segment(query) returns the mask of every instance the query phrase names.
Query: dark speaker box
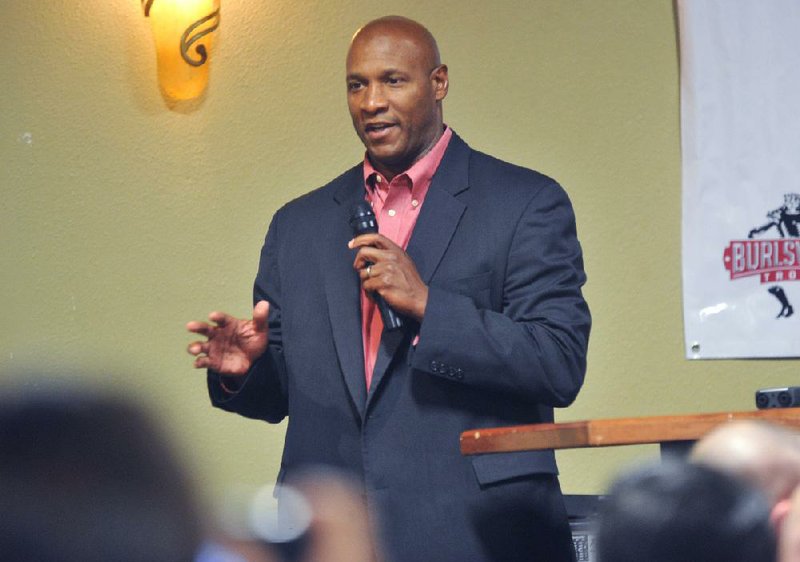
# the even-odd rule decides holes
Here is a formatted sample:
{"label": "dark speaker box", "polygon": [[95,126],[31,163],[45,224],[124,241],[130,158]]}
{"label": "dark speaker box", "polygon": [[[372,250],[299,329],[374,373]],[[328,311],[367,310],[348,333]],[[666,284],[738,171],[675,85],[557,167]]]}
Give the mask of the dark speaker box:
{"label": "dark speaker box", "polygon": [[770,388],[757,390],[755,394],[755,402],[758,409],[777,408],[787,408],[800,406],[800,387],[784,387],[780,388]]}

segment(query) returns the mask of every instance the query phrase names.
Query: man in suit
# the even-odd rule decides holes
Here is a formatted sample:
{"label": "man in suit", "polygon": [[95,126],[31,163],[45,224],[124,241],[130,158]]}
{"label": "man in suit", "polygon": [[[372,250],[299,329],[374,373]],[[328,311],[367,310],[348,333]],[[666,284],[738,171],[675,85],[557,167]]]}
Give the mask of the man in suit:
{"label": "man in suit", "polygon": [[[351,472],[361,481],[384,554],[389,561],[568,561],[574,558],[552,450],[463,457],[459,450],[459,433],[468,429],[553,421],[553,409],[572,403],[583,381],[591,316],[580,291],[585,279],[571,204],[561,187],[550,178],[474,151],[443,123],[442,102],[448,91],[448,74],[433,37],[420,23],[390,16],[370,22],[354,35],[347,57],[347,100],[355,129],[366,148],[365,161],[319,189],[286,205],[275,214],[267,233],[256,280],[253,319],[243,321],[215,311],[208,322],[191,322],[187,328],[207,338],[188,345],[197,368],[207,368],[209,391],[214,406],[273,423],[289,416],[279,484],[307,465],[329,465]],[[371,202],[381,230],[354,237],[349,222],[356,203]],[[373,296],[378,295],[404,319],[402,328],[385,332]]]}

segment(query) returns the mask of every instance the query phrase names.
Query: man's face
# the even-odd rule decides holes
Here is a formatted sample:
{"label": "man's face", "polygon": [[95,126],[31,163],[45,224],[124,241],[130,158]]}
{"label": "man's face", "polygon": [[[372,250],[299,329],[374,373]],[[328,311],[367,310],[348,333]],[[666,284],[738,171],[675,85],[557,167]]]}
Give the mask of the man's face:
{"label": "man's face", "polygon": [[442,121],[438,103],[447,93],[447,71],[445,66],[434,67],[436,58],[412,36],[389,28],[356,37],[348,54],[347,67],[348,106],[356,132],[366,148],[372,163],[379,171],[390,177],[404,171],[429,149],[441,133]]}

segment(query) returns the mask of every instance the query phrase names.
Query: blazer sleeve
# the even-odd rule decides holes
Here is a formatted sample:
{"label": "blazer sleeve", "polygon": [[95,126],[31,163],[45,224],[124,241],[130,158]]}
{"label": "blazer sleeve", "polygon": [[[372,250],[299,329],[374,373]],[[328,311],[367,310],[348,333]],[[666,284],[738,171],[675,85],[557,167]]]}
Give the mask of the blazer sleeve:
{"label": "blazer sleeve", "polygon": [[278,234],[279,212],[271,222],[261,254],[259,268],[254,287],[254,303],[265,299],[271,304],[268,319],[269,339],[267,351],[253,365],[236,392],[228,392],[222,387],[219,375],[212,371],[208,372],[208,385],[209,395],[214,406],[252,418],[265,420],[271,423],[278,423],[288,414],[287,385],[287,377],[282,345],[280,273],[278,267],[279,236]]}
{"label": "blazer sleeve", "polygon": [[411,360],[411,367],[425,374],[448,378],[456,384],[469,385],[489,391],[511,393],[519,398],[554,407],[563,407],[573,402],[584,380],[591,317],[581,289],[586,279],[571,203],[563,189],[553,182],[534,193],[515,225],[509,247],[498,251],[508,251],[506,272],[493,272],[495,281],[502,284],[502,303],[498,310],[480,309],[469,296],[432,284],[429,288],[429,299],[420,328],[420,339]]}

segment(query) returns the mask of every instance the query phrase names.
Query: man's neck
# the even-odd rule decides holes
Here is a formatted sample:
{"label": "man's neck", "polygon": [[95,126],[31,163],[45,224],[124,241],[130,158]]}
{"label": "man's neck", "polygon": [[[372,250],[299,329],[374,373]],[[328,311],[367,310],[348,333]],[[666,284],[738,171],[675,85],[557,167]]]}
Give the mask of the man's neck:
{"label": "man's neck", "polygon": [[380,162],[376,162],[368,155],[373,168],[381,174],[387,181],[391,181],[394,177],[403,173],[410,169],[414,164],[426,156],[439,140],[444,132],[445,127],[442,123],[441,127],[437,127],[437,132],[434,137],[426,146],[412,161],[394,166],[388,166]]}

